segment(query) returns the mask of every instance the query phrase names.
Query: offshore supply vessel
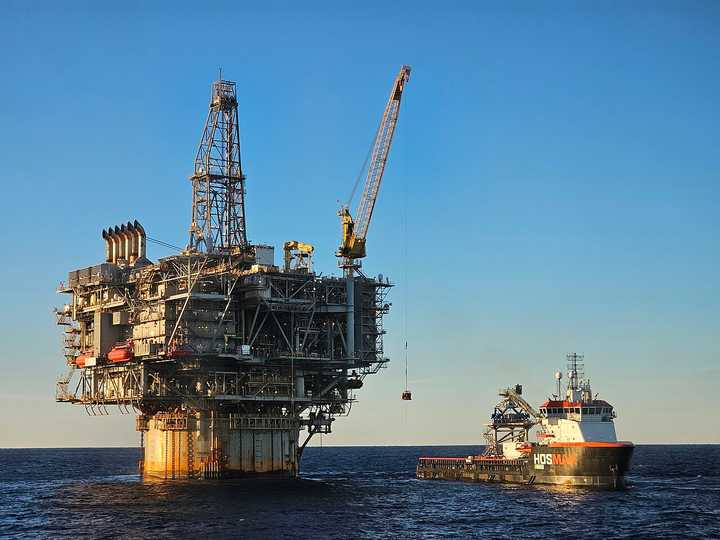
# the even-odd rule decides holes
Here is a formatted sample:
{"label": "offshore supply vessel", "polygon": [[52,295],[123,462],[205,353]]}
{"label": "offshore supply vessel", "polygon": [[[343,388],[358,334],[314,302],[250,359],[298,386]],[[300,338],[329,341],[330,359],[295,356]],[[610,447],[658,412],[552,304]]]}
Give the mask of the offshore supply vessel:
{"label": "offshore supply vessel", "polygon": [[[561,397],[561,372],[556,373],[557,393],[547,400],[536,410],[523,398],[521,385],[501,390],[499,394],[503,399],[496,405],[485,433],[486,445],[483,455],[460,457],[419,457],[416,476],[421,479],[438,479],[477,482],[481,481],[532,484],[547,484],[596,487],[614,489],[623,488],[634,448],[633,443],[618,441],[613,421],[616,415],[612,405],[593,396],[589,381],[583,378],[583,356],[571,352],[568,356],[568,380],[565,396]],[[529,434],[532,427],[538,427],[537,442],[530,442]]]}

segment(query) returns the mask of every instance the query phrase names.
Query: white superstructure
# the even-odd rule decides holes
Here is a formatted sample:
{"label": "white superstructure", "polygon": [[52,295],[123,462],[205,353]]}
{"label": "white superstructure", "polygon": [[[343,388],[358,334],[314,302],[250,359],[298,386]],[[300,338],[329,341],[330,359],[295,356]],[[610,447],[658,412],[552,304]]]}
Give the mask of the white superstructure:
{"label": "white superstructure", "polygon": [[[605,401],[593,399],[589,380],[582,379],[582,356],[572,353],[568,358],[568,383],[564,399],[559,396],[554,396],[541,405],[539,412],[541,430],[538,434],[539,441],[543,443],[566,442],[575,443],[590,442],[617,442],[617,438],[613,420],[616,416],[612,406]],[[557,374],[558,384],[562,376]]]}

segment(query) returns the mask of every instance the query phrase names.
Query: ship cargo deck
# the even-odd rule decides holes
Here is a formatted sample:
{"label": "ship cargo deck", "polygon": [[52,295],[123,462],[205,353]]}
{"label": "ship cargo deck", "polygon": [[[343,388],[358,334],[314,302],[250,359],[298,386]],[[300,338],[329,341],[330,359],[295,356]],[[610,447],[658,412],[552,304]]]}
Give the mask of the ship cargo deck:
{"label": "ship cargo deck", "polygon": [[533,483],[536,477],[529,473],[528,459],[524,458],[516,459],[510,459],[499,457],[473,456],[468,458],[458,457],[419,457],[416,472],[417,477],[421,479],[436,479],[475,482],[483,481],[490,482]]}

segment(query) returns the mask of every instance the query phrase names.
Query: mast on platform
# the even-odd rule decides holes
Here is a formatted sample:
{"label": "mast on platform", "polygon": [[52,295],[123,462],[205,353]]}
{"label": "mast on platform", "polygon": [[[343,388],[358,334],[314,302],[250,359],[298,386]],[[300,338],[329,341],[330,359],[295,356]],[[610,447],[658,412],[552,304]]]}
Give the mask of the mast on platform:
{"label": "mast on platform", "polygon": [[193,187],[192,216],[190,230],[189,250],[209,253],[230,254],[244,250],[247,246],[244,195],[245,191],[241,161],[236,86],[233,81],[217,80],[212,85],[212,93],[208,114],[194,164],[194,173],[190,178]]}

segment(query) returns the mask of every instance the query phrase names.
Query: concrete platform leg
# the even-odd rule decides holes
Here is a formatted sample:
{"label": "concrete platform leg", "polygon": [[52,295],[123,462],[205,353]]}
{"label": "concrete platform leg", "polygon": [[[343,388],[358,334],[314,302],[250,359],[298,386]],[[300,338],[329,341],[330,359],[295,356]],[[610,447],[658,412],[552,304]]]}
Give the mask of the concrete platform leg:
{"label": "concrete platform leg", "polygon": [[138,429],[144,432],[144,458],[142,464],[142,475],[147,478],[168,480],[194,478],[231,478],[255,476],[295,477],[298,471],[297,454],[299,430],[289,418],[279,417],[218,416],[204,412],[189,414],[161,413],[138,421]]}

